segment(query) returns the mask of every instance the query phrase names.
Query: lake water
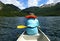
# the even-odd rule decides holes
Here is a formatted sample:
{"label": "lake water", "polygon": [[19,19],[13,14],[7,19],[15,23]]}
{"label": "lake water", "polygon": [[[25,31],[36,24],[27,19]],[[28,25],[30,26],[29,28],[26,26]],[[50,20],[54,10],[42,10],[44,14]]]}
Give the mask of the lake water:
{"label": "lake water", "polygon": [[[0,17],[0,41],[16,41],[17,39],[24,30],[25,29],[19,29],[15,28],[17,27],[17,25],[23,24],[24,26],[24,22],[25,18],[23,17]],[[49,17],[39,17],[38,19],[40,23],[41,29],[51,40],[52,41],[60,41],[60,16],[56,16],[52,17],[51,16]]]}

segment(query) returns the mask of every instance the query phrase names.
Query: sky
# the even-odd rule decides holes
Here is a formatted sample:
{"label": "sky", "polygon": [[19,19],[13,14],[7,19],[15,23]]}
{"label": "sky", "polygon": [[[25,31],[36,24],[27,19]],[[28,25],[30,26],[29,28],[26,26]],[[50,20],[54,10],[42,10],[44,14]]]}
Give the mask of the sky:
{"label": "sky", "polygon": [[60,0],[0,0],[2,2],[5,4],[12,4],[16,6],[21,9],[23,9],[34,6],[42,6],[44,4],[48,4],[60,2]]}

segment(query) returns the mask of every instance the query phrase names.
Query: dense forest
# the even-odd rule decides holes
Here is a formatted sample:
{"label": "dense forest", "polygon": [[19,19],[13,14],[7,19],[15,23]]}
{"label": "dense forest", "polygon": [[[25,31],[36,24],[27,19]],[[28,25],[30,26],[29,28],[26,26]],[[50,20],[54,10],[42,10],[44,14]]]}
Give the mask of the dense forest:
{"label": "dense forest", "polygon": [[18,17],[25,16],[29,13],[26,12],[30,12],[29,11],[34,13],[38,16],[60,16],[60,2],[59,2],[53,6],[49,6],[43,7],[44,6],[40,7],[30,7],[22,10],[15,6],[11,4],[5,4],[0,1],[0,16],[15,17],[18,16]]}

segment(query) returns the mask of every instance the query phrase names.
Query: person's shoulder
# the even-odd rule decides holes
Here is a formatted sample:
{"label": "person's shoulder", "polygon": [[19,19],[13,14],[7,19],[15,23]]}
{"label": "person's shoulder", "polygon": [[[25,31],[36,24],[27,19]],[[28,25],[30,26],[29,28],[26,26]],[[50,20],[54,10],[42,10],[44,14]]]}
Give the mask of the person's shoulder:
{"label": "person's shoulder", "polygon": [[35,20],[36,21],[38,21],[37,17]]}
{"label": "person's shoulder", "polygon": [[36,17],[35,20],[38,20]]}
{"label": "person's shoulder", "polygon": [[38,18],[35,18],[36,21],[39,21]]}

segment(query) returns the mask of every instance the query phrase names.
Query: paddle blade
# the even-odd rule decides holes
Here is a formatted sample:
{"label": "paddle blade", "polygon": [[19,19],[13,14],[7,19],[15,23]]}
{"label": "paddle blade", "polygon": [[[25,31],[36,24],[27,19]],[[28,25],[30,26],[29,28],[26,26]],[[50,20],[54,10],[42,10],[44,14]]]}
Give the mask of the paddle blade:
{"label": "paddle blade", "polygon": [[18,25],[17,28],[20,29],[26,28],[26,26],[22,25]]}

